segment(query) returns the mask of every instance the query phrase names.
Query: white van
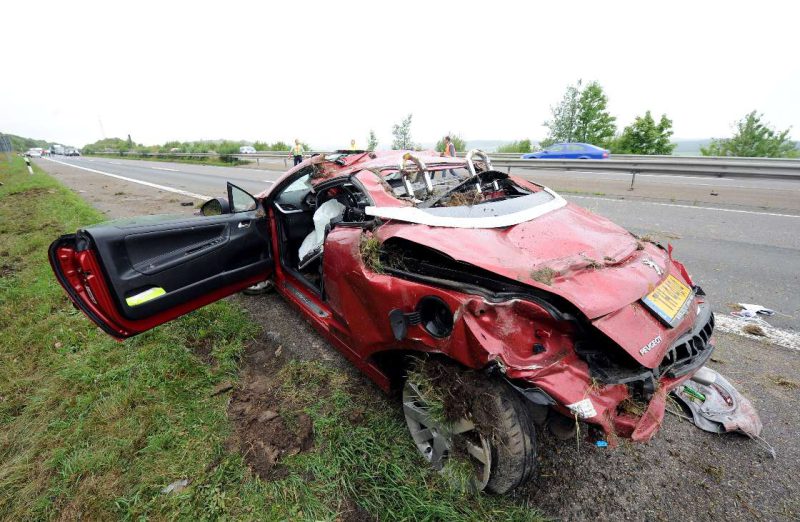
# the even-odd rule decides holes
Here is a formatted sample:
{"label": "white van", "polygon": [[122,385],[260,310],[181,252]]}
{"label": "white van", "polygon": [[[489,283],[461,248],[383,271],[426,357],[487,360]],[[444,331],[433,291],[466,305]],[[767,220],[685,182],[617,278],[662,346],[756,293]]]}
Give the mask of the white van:
{"label": "white van", "polygon": [[242,154],[253,154],[257,152],[255,148],[251,146],[241,146],[239,149],[239,153]]}

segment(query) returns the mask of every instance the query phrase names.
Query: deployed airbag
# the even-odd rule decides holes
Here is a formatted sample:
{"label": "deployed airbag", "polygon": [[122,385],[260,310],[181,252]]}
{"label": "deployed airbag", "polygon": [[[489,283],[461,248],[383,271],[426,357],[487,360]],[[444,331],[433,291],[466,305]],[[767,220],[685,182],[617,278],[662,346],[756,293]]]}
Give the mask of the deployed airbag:
{"label": "deployed airbag", "polygon": [[334,218],[341,217],[346,207],[335,199],[331,199],[319,206],[313,215],[314,229],[306,236],[299,249],[299,258],[301,267],[310,259],[319,255],[322,251],[326,228]]}

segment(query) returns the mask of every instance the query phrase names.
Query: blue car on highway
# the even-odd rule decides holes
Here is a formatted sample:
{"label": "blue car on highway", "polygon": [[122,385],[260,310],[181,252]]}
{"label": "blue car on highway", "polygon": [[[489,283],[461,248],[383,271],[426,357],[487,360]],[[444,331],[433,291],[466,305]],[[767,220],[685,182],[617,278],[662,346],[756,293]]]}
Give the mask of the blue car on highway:
{"label": "blue car on highway", "polygon": [[541,151],[522,155],[521,159],[607,159],[610,151],[590,144],[580,143],[557,143]]}

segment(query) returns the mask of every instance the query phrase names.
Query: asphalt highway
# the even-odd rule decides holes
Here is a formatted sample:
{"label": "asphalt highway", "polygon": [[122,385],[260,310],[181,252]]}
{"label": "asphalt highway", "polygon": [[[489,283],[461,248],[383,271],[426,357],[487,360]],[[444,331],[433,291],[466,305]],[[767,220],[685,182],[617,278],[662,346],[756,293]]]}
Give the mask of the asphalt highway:
{"label": "asphalt highway", "polygon": [[[640,181],[646,185],[633,198],[626,192],[630,181],[629,175],[524,170],[521,175],[558,189],[562,183],[571,187],[564,197],[610,219],[638,235],[649,235],[664,244],[671,243],[674,248],[673,256],[685,264],[696,283],[703,287],[718,313],[730,313],[729,305],[738,302],[759,304],[779,312],[768,320],[773,326],[800,331],[800,183],[777,180],[756,180],[669,176],[653,176]],[[192,164],[84,157],[72,158],[57,157],[58,161],[77,167],[183,191],[201,196],[224,195],[226,180],[255,194],[265,189],[281,175],[284,169],[282,160],[267,161],[256,167],[223,167]],[[718,191],[723,187],[723,199],[708,195],[710,191]],[[118,178],[110,178],[121,184],[131,182]],[[750,201],[752,194],[758,194],[758,199]],[[46,160],[38,163],[46,168]]]}

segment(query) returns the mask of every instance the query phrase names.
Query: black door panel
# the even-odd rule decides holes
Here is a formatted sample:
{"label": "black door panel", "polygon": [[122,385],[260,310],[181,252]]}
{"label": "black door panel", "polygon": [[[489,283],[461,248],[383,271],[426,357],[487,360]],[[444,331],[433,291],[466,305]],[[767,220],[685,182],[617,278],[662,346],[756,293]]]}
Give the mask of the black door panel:
{"label": "black door panel", "polygon": [[129,235],[124,237],[124,249],[133,268],[143,274],[152,275],[162,270],[188,260],[192,256],[198,256],[220,247],[229,238],[227,223],[218,223],[200,227],[194,227],[188,230],[182,228],[166,231],[147,232]]}
{"label": "black door panel", "polygon": [[[272,259],[266,218],[257,216],[257,210],[209,217],[198,217],[149,225],[121,227],[113,224],[101,225],[80,231],[78,235],[86,238],[99,255],[106,280],[122,316],[131,320],[144,319],[198,298],[218,289],[261,274],[266,278],[272,271]],[[131,304],[126,300],[150,289],[163,289],[163,294],[145,302]]]}

